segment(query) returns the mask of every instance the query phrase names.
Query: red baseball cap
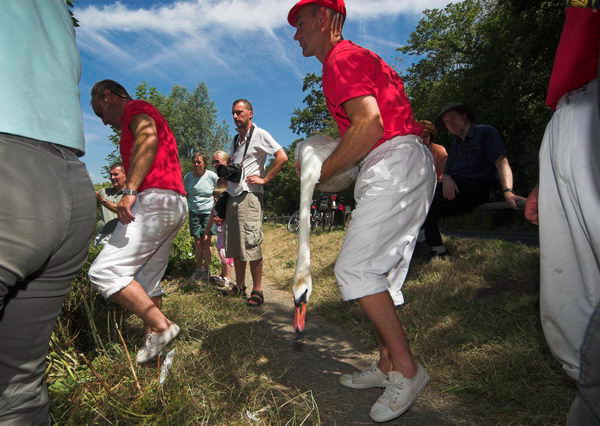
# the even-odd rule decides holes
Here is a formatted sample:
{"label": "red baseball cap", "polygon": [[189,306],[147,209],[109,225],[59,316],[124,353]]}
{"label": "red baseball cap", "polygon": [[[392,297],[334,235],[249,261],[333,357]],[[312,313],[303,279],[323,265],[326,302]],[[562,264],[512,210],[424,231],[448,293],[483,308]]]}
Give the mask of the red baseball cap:
{"label": "red baseball cap", "polygon": [[295,27],[296,22],[298,13],[303,6],[310,4],[317,4],[331,9],[342,14],[345,19],[346,15],[346,9],[345,5],[344,0],[301,0],[294,5],[288,14],[288,21],[291,26]]}

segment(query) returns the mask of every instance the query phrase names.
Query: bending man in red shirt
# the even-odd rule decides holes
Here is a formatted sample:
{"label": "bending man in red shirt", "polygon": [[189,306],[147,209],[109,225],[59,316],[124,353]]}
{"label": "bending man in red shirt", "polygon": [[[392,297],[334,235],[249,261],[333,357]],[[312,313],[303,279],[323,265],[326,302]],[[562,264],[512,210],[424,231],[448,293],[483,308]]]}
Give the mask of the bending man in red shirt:
{"label": "bending man in red shirt", "polygon": [[401,80],[395,71],[374,53],[343,39],[341,32],[346,13],[343,0],[301,0],[290,10],[288,22],[296,28],[295,40],[299,42],[305,57],[315,56],[323,65],[323,88],[330,114],[335,118],[341,137],[339,145],[323,164],[319,181],[324,182],[333,175],[360,162],[360,169],[355,188],[356,207],[335,267],[336,278],[344,301],[356,299],[376,328],[379,339],[380,359],[366,371],[341,375],[340,384],[352,388],[384,387],[385,391],[372,407],[370,415],[373,420],[381,422],[393,419],[406,411],[429,380],[426,370],[413,359],[403,327],[394,307],[403,303],[402,288],[419,230],[425,218],[434,193],[436,178],[431,154],[418,137],[422,129],[415,120]]}
{"label": "bending man in red shirt", "polygon": [[111,80],[103,80],[95,84],[91,92],[91,104],[94,111],[105,125],[109,125],[121,131],[119,147],[127,177],[121,201],[117,204],[118,224],[110,239],[91,266],[89,272],[90,279],[104,297],[116,302],[137,315],[143,320],[147,333],[145,345],[137,354],[137,362],[144,362],[152,358],[179,333],[179,327],[167,319],[161,311],[162,290],[160,282],[166,269],[172,242],[186,218],[187,208],[176,142],[167,122],[157,109],[147,102],[132,99],[120,84]]}

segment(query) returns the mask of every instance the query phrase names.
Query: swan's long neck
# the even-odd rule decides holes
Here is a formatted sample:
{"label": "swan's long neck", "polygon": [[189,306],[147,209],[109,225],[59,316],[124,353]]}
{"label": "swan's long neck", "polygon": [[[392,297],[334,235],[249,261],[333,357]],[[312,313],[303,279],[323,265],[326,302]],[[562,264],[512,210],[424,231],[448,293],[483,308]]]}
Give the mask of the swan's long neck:
{"label": "swan's long neck", "polygon": [[319,176],[322,164],[322,161],[316,156],[312,147],[305,147],[300,152],[301,178],[299,220],[298,241],[298,247],[294,285],[299,287],[310,279],[310,246],[309,242],[310,234],[310,208],[313,192]]}

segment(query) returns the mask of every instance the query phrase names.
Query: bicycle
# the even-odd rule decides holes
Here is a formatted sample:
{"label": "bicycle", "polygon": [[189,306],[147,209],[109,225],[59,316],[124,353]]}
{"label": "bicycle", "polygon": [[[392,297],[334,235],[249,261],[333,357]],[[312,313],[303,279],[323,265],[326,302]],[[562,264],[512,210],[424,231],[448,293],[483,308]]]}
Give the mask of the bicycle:
{"label": "bicycle", "polygon": [[[320,212],[315,208],[311,208],[310,221],[310,230],[313,231],[321,225],[322,221],[320,216]],[[296,233],[299,228],[299,211],[297,211],[289,218],[287,225],[287,230],[292,233]]]}
{"label": "bicycle", "polygon": [[294,233],[298,231],[299,225],[299,211],[296,211],[290,218],[287,224],[287,230],[292,233]]}
{"label": "bicycle", "polygon": [[[313,231],[320,228],[324,232],[329,232],[337,225],[336,222],[338,206],[336,202],[337,196],[335,195],[323,195],[311,203],[310,222],[310,229]],[[299,227],[299,212],[297,211],[289,218],[287,225],[287,230],[293,233],[297,232]]]}

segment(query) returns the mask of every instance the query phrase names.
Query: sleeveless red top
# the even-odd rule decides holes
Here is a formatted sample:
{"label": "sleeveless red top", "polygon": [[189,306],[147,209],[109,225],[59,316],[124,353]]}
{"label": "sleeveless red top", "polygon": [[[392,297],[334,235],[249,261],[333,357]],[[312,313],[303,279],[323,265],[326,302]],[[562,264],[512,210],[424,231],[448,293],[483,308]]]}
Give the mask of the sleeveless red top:
{"label": "sleeveless red top", "polygon": [[158,148],[152,166],[138,189],[138,193],[151,188],[172,190],[180,194],[185,195],[176,140],[166,120],[158,110],[148,102],[137,100],[127,102],[121,121],[120,151],[125,171],[129,174],[132,149],[135,141],[134,136],[129,127],[133,116],[140,114],[146,114],[154,120],[158,135]]}

